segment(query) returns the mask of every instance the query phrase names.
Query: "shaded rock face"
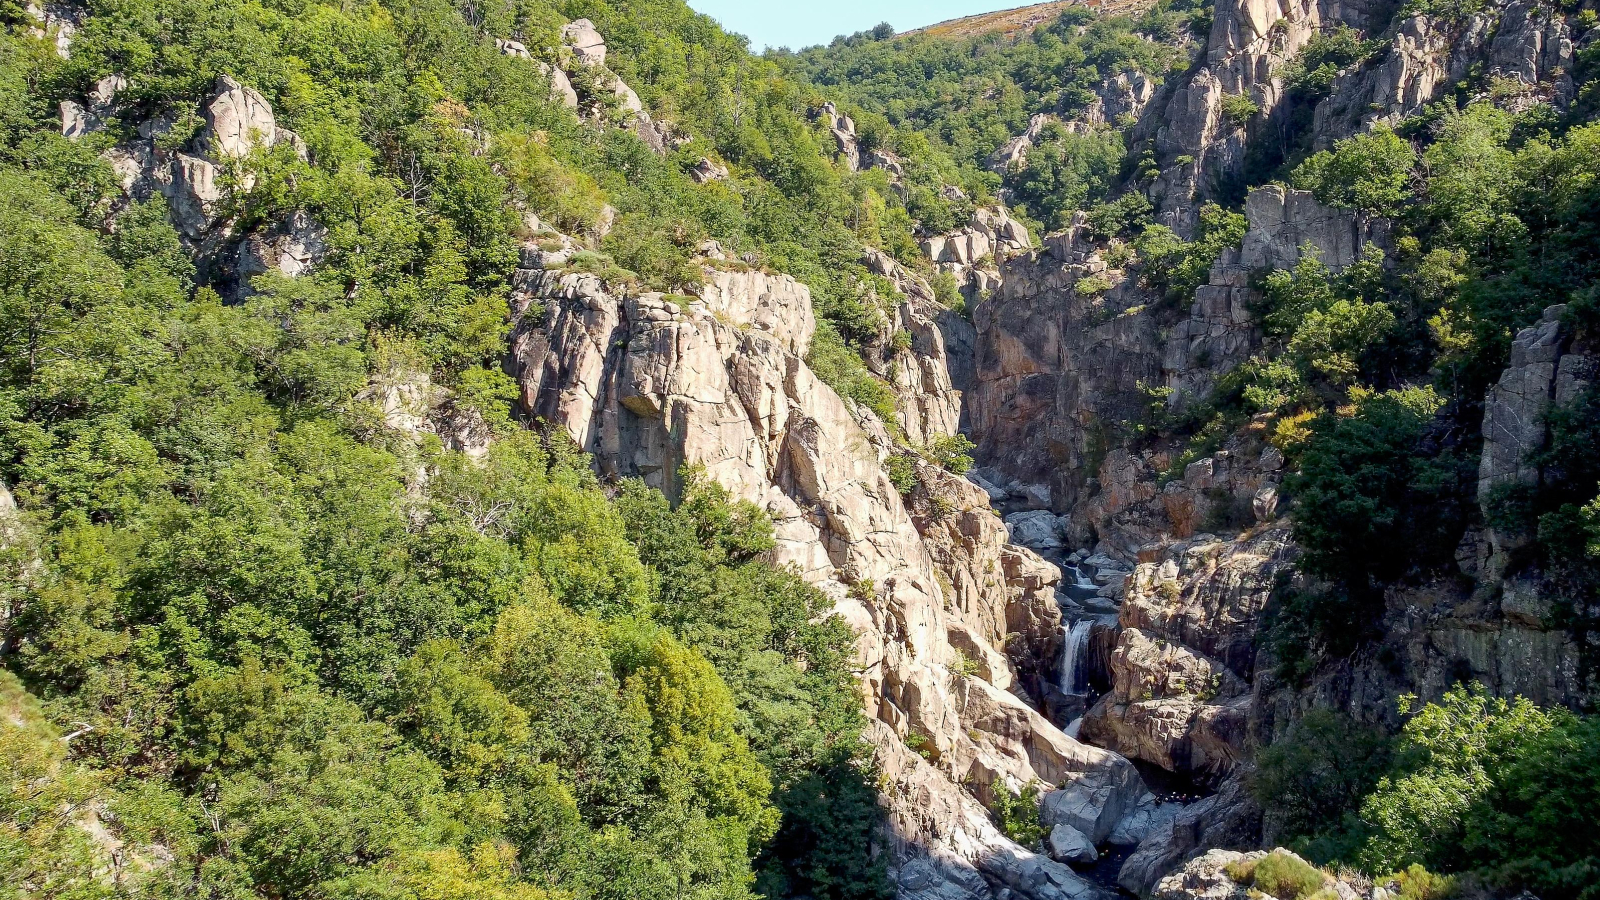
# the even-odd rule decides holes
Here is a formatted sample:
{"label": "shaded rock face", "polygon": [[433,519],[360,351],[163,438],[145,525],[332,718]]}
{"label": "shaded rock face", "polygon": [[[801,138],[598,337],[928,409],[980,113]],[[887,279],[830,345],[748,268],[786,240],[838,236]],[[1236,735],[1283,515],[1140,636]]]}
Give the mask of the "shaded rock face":
{"label": "shaded rock face", "polygon": [[[973,316],[978,335],[973,386],[966,394],[966,416],[978,445],[976,457],[981,464],[995,466],[1006,480],[1048,485],[1048,505],[1059,512],[1069,510],[1078,502],[1096,443],[1112,423],[1132,419],[1139,414],[1140,384],[1160,384],[1159,329],[1144,292],[1120,272],[1110,269],[1096,246],[1083,237],[1084,225],[1047,238],[1042,248],[1019,255],[1002,266],[1004,280],[991,298],[976,305]],[[1094,293],[1077,291],[1077,284],[1093,276],[1112,283],[1110,289]]]}
{"label": "shaded rock face", "polygon": [[[1121,887],[1141,897],[1168,896],[1156,892],[1168,888],[1166,876],[1187,861],[1216,848],[1223,851],[1254,850],[1261,840],[1261,811],[1248,796],[1241,779],[1231,779],[1215,794],[1190,805],[1155,828],[1124,863],[1117,877]],[[1172,886],[1182,890],[1186,883],[1185,879]],[[1222,857],[1231,861],[1236,857]]]}
{"label": "shaded rock face", "polygon": [[1247,206],[1249,227],[1241,250],[1224,252],[1186,311],[1175,315],[1129,273],[1113,269],[1106,260],[1106,245],[1091,238],[1082,218],[1068,231],[1046,237],[1042,249],[1017,256],[1002,267],[1003,282],[994,297],[973,311],[978,334],[973,385],[966,392],[963,418],[975,434],[979,464],[997,469],[1005,480],[1049,485],[1048,506],[1072,519],[1066,538],[1076,546],[1096,546],[1131,560],[1146,543],[1186,538],[1201,528],[1220,503],[1250,505],[1260,490],[1276,486],[1276,477],[1251,468],[1262,450],[1252,446],[1248,463],[1218,461],[1212,473],[1189,473],[1163,487],[1155,483],[1171,457],[1162,451],[1129,452],[1109,438],[1120,423],[1141,421],[1148,413],[1152,388],[1168,388],[1166,403],[1175,410],[1205,398],[1218,378],[1249,358],[1261,346],[1250,308],[1260,297],[1251,284],[1252,273],[1269,266],[1293,265],[1304,243],[1316,244],[1324,261],[1335,271],[1357,259],[1364,244],[1387,242],[1387,225],[1320,205],[1307,193],[1270,186],[1251,193]]}
{"label": "shaded rock face", "polygon": [[296,210],[285,220],[246,237],[240,244],[237,270],[241,293],[247,293],[250,280],[258,275],[274,271],[286,277],[293,278],[306,274],[326,255],[327,230],[303,210]]}
{"label": "shaded rock face", "polygon": [[[1092,777],[1145,793],[1130,763],[1116,754],[1081,744],[1064,734],[1020,697],[1053,660],[1060,622],[1053,594],[1061,572],[1023,548],[1011,546],[983,491],[961,477],[921,464],[917,489],[902,498],[882,467],[894,444],[876,417],[847,403],[814,376],[805,360],[816,325],[808,289],[788,276],[707,267],[698,297],[625,293],[591,275],[541,267],[560,264],[561,255],[529,247],[513,283],[514,332],[507,367],[521,386],[523,412],[564,430],[593,455],[603,476],[638,477],[673,494],[679,467],[694,464],[733,493],[773,514],[778,542],[771,561],[796,568],[835,600],[837,613],[858,629],[863,699],[886,776],[902,893],[912,896],[988,896],[1001,886],[1027,898],[1090,897],[1096,891],[1059,864],[1017,846],[996,832],[978,802],[1033,781],[1054,787]],[[910,296],[906,305],[930,320],[934,310]],[[922,425],[936,435],[948,422],[930,416]]]}
{"label": "shaded rock face", "polygon": [[1286,525],[1276,524],[1234,541],[1200,540],[1172,545],[1161,562],[1141,562],[1130,579],[1120,612],[1121,631],[1110,661],[1112,688],[1085,717],[1081,734],[1094,743],[1215,785],[1236,771],[1250,753],[1248,724],[1259,626],[1280,572],[1290,572],[1295,553]]}
{"label": "shaded rock face", "polygon": [[[1574,347],[1572,330],[1562,323],[1567,307],[1560,305],[1545,309],[1539,322],[1520,331],[1513,340],[1508,366],[1486,396],[1483,425],[1484,445],[1479,468],[1478,498],[1486,518],[1490,516],[1496,495],[1509,489],[1537,485],[1542,476],[1533,455],[1545,448],[1549,436],[1546,415],[1551,409],[1571,403],[1593,384],[1600,361],[1587,347]],[[1523,546],[1529,536],[1489,532],[1496,552]]]}

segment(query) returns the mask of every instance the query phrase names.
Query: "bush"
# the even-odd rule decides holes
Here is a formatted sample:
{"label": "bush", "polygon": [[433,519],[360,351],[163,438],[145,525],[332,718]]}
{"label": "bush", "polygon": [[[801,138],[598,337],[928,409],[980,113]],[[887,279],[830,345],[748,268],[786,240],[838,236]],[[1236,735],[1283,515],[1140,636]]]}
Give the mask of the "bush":
{"label": "bush", "polygon": [[1360,32],[1339,23],[1333,29],[1316,33],[1300,51],[1282,75],[1289,89],[1300,93],[1308,99],[1314,100],[1326,96],[1331,89],[1334,79],[1340,70],[1369,57],[1382,46],[1382,42],[1362,40]]}
{"label": "bush", "polygon": [[935,438],[927,447],[927,454],[931,461],[950,472],[960,475],[964,474],[975,465],[970,453],[976,447],[965,435],[957,434]]}
{"label": "bush", "polygon": [[1300,455],[1300,470],[1285,482],[1296,501],[1293,532],[1304,551],[1303,569],[1361,594],[1413,570],[1453,560],[1453,551],[1471,508],[1471,463],[1441,448],[1427,455],[1418,444],[1443,401],[1429,388],[1364,396],[1352,416],[1325,412],[1313,425],[1312,435]]}
{"label": "bush", "polygon": [[1281,848],[1255,860],[1231,863],[1224,869],[1229,877],[1238,883],[1255,888],[1280,900],[1301,900],[1320,891],[1329,879],[1324,873]]}
{"label": "bush", "polygon": [[[1318,846],[1311,838],[1334,833],[1353,824],[1349,819],[1391,765],[1391,742],[1375,729],[1360,725],[1342,712],[1316,707],[1291,727],[1285,736],[1257,753],[1257,768],[1250,780],[1250,792],[1274,818],[1284,838],[1294,840],[1299,850]],[[1339,856],[1333,838],[1325,837],[1320,843],[1322,852],[1311,850],[1311,858],[1324,862]]]}
{"label": "bush", "polygon": [[1225,120],[1240,128],[1245,127],[1260,111],[1260,107],[1249,94],[1226,95],[1222,98],[1221,107],[1222,114]]}
{"label": "bush", "polygon": [[915,457],[908,453],[892,453],[885,459],[885,470],[891,482],[902,496],[909,496],[919,483],[915,472]]}
{"label": "bush", "polygon": [[1040,793],[1038,785],[1031,783],[1024,785],[1019,793],[1012,793],[1003,783],[997,782],[992,787],[994,798],[991,810],[999,827],[1011,839],[1026,848],[1038,849],[1047,831],[1040,820]]}
{"label": "bush", "polygon": [[1167,299],[1180,302],[1191,301],[1196,288],[1207,281],[1212,263],[1224,249],[1238,247],[1243,241],[1247,224],[1244,215],[1229,212],[1214,204],[1207,204],[1200,210],[1200,219],[1195,241],[1182,241],[1171,229],[1158,225],[1147,227],[1134,243],[1142,263],[1141,277],[1146,285],[1163,293]]}
{"label": "bush", "polygon": [[1378,215],[1397,216],[1412,197],[1410,186],[1412,171],[1417,163],[1417,154],[1409,142],[1386,127],[1380,126],[1370,131],[1336,143],[1332,151],[1323,151],[1307,159],[1290,174],[1293,187],[1311,191],[1321,202],[1334,206],[1357,209]]}
{"label": "bush", "polygon": [[855,402],[872,411],[889,427],[897,426],[897,406],[895,396],[891,388],[871,373],[857,354],[847,346],[828,322],[824,321],[819,323],[807,361],[819,379],[834,389],[840,396]]}

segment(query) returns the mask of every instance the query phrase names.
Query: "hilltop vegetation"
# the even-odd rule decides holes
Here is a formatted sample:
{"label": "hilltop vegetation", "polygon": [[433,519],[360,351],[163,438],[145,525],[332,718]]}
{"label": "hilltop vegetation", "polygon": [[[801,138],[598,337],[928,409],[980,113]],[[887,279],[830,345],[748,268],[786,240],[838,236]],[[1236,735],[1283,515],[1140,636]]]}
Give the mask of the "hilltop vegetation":
{"label": "hilltop vegetation", "polygon": [[[0,475],[21,508],[2,525],[7,784],[0,806],[0,877],[7,896],[546,897],[883,897],[887,891],[871,838],[878,818],[851,664],[852,637],[814,588],[757,560],[773,539],[767,516],[685,473],[689,489],[674,503],[635,484],[603,491],[582,455],[507,418],[513,389],[497,365],[506,342],[506,286],[530,213],[581,236],[616,218],[587,264],[670,291],[699,276],[688,260],[704,238],[807,280],[836,331],[859,343],[879,301],[859,255],[865,240],[914,260],[913,219],[886,185],[835,167],[805,113],[815,97],[679,2],[341,5],[228,0],[98,0],[87,6],[65,60],[20,7],[5,6],[0,65]],[[259,277],[247,301],[224,303],[196,269],[160,198],[127,206],[102,151],[164,115],[174,123],[162,146],[182,148],[203,126],[194,112],[224,74],[259,91],[305,144],[258,151],[229,171],[225,213],[244,229],[305,209],[327,228],[328,258],[310,278]],[[588,126],[554,98],[535,63],[499,53],[492,38],[512,37],[554,60],[560,24],[586,14],[605,30],[617,70],[690,140],[659,156],[628,129]],[[479,422],[495,438],[483,459],[384,425],[383,390],[416,383],[445,390],[456,413]],[[72,142],[61,135],[56,105],[114,74],[128,79],[106,128]],[[731,165],[732,179],[697,186],[686,171],[707,155]],[[870,379],[847,348],[841,378]]]}

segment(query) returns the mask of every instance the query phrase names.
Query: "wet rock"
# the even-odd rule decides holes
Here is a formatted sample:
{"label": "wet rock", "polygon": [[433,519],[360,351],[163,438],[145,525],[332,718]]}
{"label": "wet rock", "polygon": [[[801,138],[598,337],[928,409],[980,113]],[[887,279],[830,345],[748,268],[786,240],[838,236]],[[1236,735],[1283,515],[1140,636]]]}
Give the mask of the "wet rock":
{"label": "wet rock", "polygon": [[1078,830],[1066,824],[1058,824],[1051,829],[1045,840],[1045,848],[1051,858],[1059,862],[1072,863],[1091,863],[1098,859],[1098,854],[1092,842]]}
{"label": "wet rock", "polygon": [[1020,545],[1036,550],[1055,550],[1063,546],[1057,525],[1057,517],[1048,511],[1040,510],[1012,514],[1005,519],[1012,541]]}
{"label": "wet rock", "polygon": [[1253,850],[1261,841],[1261,811],[1249,797],[1241,780],[1236,778],[1226,783],[1218,793],[1187,806],[1168,822],[1155,828],[1124,863],[1118,875],[1118,883],[1125,889],[1141,897],[1151,896],[1162,879],[1189,860],[1213,849],[1234,850]]}

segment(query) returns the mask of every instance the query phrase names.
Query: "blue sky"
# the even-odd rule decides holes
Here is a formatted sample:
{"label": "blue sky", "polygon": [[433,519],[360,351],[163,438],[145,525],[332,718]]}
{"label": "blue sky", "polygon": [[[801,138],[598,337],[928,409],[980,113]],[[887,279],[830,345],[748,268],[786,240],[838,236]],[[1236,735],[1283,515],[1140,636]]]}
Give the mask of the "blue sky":
{"label": "blue sky", "polygon": [[718,20],[728,30],[750,37],[752,51],[759,52],[769,47],[784,46],[794,49],[830,41],[837,35],[867,30],[886,20],[900,32],[962,16],[1027,5],[1038,0],[688,0],[691,7]]}

